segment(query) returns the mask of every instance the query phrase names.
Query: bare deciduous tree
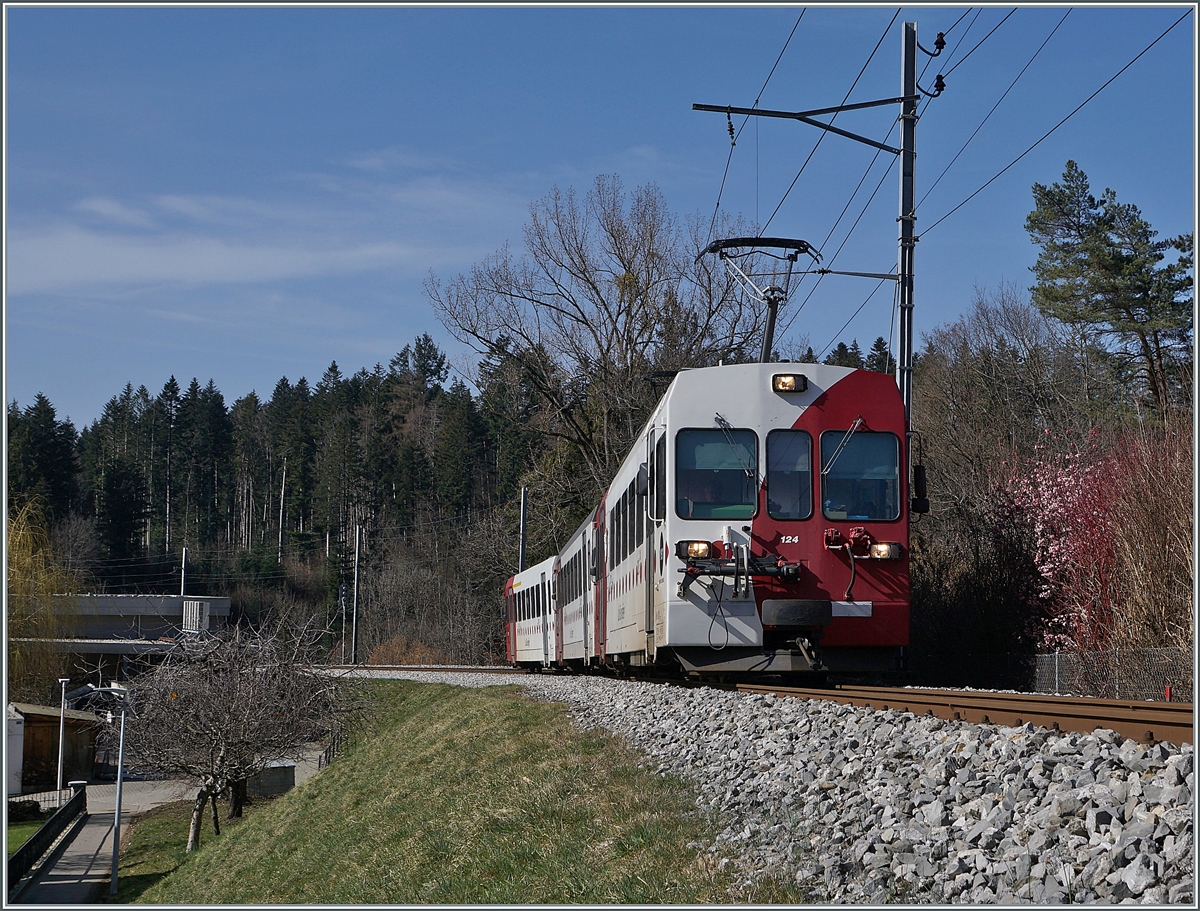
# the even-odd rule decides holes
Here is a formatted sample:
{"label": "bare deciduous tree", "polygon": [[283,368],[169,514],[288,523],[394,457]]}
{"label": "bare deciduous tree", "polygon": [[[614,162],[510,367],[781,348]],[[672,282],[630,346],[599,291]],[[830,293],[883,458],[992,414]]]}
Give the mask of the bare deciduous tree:
{"label": "bare deciduous tree", "polygon": [[[332,736],[355,705],[353,684],[348,679],[310,673],[308,649],[315,637],[281,637],[235,629],[225,634],[184,639],[153,669],[129,683],[131,710],[126,723],[126,763],[151,772],[194,780],[199,788],[189,831],[187,851],[198,847],[205,804],[212,803],[214,831],[219,832],[217,797],[277,761],[301,759],[306,745]],[[102,735],[102,745],[115,746],[116,731],[109,728]]]}
{"label": "bare deciduous tree", "polygon": [[[717,364],[718,359],[744,360],[755,353],[764,321],[763,307],[743,294],[712,256],[697,260],[706,227],[695,221],[684,229],[669,211],[659,190],[649,185],[627,195],[616,176],[600,176],[584,197],[557,189],[533,205],[524,234],[525,257],[516,258],[507,246],[444,285],[432,274],[425,288],[448,331],[481,353],[518,359],[532,385],[549,406],[543,432],[577,446],[584,470],[598,489],[605,486],[656,399],[655,389],[639,381],[647,372]],[[727,232],[750,233],[737,224]]]}

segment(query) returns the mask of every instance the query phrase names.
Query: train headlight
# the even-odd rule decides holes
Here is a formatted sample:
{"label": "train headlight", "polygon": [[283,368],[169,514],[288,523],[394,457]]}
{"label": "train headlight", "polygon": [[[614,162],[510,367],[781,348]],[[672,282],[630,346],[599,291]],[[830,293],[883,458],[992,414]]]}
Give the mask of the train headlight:
{"label": "train headlight", "polygon": [[772,387],[775,392],[784,393],[798,393],[806,391],[808,387],[807,377],[802,374],[777,374],[772,377]]}
{"label": "train headlight", "polygon": [[870,545],[868,553],[869,558],[874,559],[894,560],[900,558],[901,554],[901,547],[899,543],[875,543]]}
{"label": "train headlight", "polygon": [[711,553],[711,544],[707,541],[678,541],[676,547],[676,553],[679,558],[683,560],[692,559],[707,559]]}

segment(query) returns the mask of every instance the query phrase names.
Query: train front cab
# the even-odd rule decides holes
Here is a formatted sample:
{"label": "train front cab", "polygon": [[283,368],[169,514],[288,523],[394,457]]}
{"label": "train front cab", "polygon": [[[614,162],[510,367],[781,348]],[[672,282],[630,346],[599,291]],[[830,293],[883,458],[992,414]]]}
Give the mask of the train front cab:
{"label": "train front cab", "polygon": [[[655,582],[657,606],[665,615],[658,638],[691,673],[790,673],[812,671],[883,672],[894,670],[908,640],[909,614],[907,463],[906,421],[894,381],[886,375],[806,364],[803,369],[820,381],[808,395],[783,393],[759,409],[746,407],[735,421],[714,421],[713,394],[706,399],[708,421],[685,403],[666,408],[658,445],[652,455],[651,501],[662,570]],[[759,385],[790,366],[774,364],[757,371],[740,369]]]}

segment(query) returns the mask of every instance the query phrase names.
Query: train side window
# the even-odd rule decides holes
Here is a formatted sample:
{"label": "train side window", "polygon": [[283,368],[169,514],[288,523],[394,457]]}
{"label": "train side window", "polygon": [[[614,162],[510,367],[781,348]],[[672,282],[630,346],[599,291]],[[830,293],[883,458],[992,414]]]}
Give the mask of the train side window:
{"label": "train side window", "polygon": [[608,542],[608,564],[610,568],[615,564],[615,524],[616,509],[614,504],[614,508],[610,512],[608,518],[607,532]]}
{"label": "train side window", "polygon": [[804,430],[774,430],[767,435],[767,478],[766,482],[768,513],[772,518],[789,520],[808,519],[812,514],[812,437]]}
{"label": "train side window", "polygon": [[717,518],[738,519],[751,518],[756,511],[758,482],[757,467],[757,437],[751,429],[685,429],[678,432],[676,439],[676,499],[678,516],[685,518]]}
{"label": "train side window", "polygon": [[649,537],[652,521],[647,513],[648,497],[646,490],[638,493],[638,506],[637,519],[638,537],[639,545]]}
{"label": "train side window", "polygon": [[640,501],[636,489],[636,481],[631,481],[626,493],[628,516],[627,539],[627,555],[635,552],[637,548],[638,529],[643,523],[639,521],[639,514],[638,505]]}
{"label": "train side window", "polygon": [[[822,501],[824,517],[834,519],[890,521],[900,518],[899,438],[894,434],[885,432],[858,431],[846,438],[847,431],[835,430],[821,434]],[[831,466],[830,461],[844,440],[845,444]]]}
{"label": "train side window", "polygon": [[615,524],[614,522],[615,556],[614,565],[620,564],[624,557],[624,496],[622,495],[617,502]]}

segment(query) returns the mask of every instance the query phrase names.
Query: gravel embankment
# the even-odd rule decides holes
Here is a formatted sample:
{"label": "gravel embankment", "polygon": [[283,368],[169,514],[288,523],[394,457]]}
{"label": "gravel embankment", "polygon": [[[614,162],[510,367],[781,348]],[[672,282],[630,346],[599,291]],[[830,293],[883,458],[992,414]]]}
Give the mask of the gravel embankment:
{"label": "gravel embankment", "polygon": [[[520,683],[538,698],[566,702],[580,726],[612,730],[649,757],[648,766],[695,781],[700,809],[719,811],[724,828],[707,847],[750,877],[765,875],[794,877],[818,902],[1193,903],[1193,745],[1146,747],[1107,730],[1085,735],[1025,727],[971,724],[821,702],[583,677],[438,674],[443,681],[468,686]],[[431,682],[433,675],[393,674]]]}

